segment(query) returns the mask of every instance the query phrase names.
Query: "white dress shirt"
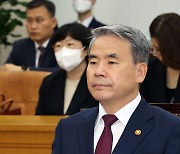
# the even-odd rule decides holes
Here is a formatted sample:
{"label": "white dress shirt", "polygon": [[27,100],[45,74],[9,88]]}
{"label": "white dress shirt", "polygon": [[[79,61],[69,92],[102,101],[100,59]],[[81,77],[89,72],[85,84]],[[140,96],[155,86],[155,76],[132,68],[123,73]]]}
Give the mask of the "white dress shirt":
{"label": "white dress shirt", "polygon": [[[126,105],[118,111],[115,114],[115,116],[119,119],[111,126],[111,130],[113,135],[112,152],[113,151],[124,130],[131,116],[137,107],[140,102],[141,98],[140,94],[138,94],[138,96],[132,101]],[[99,102],[99,113],[96,120],[94,131],[94,153],[99,139],[103,131],[104,127],[104,122],[102,118],[103,115],[107,114],[101,104]]]}
{"label": "white dress shirt", "polygon": [[90,24],[93,19],[93,16],[91,16],[89,17],[82,22],[79,20],[77,20],[77,22],[85,26],[85,27],[89,27]]}
{"label": "white dress shirt", "polygon": [[[40,54],[41,53],[39,49],[38,49],[40,46],[37,42],[33,42],[35,43],[36,54],[35,52],[35,67],[38,67],[39,60]],[[45,41],[41,46],[43,47],[46,48],[49,42],[49,40]]]}

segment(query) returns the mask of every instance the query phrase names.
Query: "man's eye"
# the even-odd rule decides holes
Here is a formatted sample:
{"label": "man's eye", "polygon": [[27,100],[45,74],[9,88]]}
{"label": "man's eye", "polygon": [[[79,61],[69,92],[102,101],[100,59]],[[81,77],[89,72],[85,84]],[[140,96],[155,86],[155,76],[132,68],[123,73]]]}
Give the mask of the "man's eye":
{"label": "man's eye", "polygon": [[109,62],[107,63],[109,64],[119,64],[117,62],[111,61]]}
{"label": "man's eye", "polygon": [[75,45],[72,43],[68,43],[68,47],[69,46]]}
{"label": "man's eye", "polygon": [[44,19],[40,18],[39,18],[36,20],[38,23],[43,22]]}
{"label": "man's eye", "polygon": [[32,23],[32,19],[27,19],[28,24],[29,23]]}
{"label": "man's eye", "polygon": [[89,64],[93,65],[97,63],[95,61],[91,61],[90,60]]}
{"label": "man's eye", "polygon": [[57,44],[53,47],[57,48],[55,47],[61,47],[61,45],[60,44]]}

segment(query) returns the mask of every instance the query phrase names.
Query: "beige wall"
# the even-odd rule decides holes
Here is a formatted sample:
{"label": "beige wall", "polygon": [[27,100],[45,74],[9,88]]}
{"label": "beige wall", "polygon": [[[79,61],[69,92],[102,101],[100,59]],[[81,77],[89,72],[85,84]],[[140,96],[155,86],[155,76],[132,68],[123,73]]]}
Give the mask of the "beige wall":
{"label": "beige wall", "polygon": [[[126,0],[97,0],[96,4],[93,9],[93,11],[97,19],[109,25],[110,24],[121,24],[134,27],[140,30],[145,34],[148,39],[150,39],[149,34],[149,26],[152,20],[158,15],[162,13],[169,12],[175,12],[180,14],[180,10],[179,8],[180,4],[180,0]],[[76,20],[76,14],[72,7],[72,3],[70,2],[73,0],[50,0],[55,3],[56,7],[56,16],[58,20],[59,26],[60,26],[66,23],[71,22]],[[0,48],[0,65],[4,62],[8,55],[11,50],[11,46],[5,49],[1,47]],[[22,34],[22,38],[27,36],[25,27],[19,27],[14,31],[18,34]],[[29,0],[21,0],[24,1],[31,1]],[[18,38],[13,39],[16,40],[20,38]]]}
{"label": "beige wall", "polygon": [[[180,0],[96,0],[96,3],[93,9],[93,11],[97,19],[107,24],[120,24],[134,27],[140,30],[149,38],[149,26],[152,20],[158,15],[162,13],[169,12],[175,12],[180,14],[180,10],[179,8],[180,4]],[[57,10],[56,14],[58,19],[59,25],[61,25],[65,23],[75,21],[76,19],[76,14],[72,7],[72,0],[52,0],[56,5],[57,6]]]}

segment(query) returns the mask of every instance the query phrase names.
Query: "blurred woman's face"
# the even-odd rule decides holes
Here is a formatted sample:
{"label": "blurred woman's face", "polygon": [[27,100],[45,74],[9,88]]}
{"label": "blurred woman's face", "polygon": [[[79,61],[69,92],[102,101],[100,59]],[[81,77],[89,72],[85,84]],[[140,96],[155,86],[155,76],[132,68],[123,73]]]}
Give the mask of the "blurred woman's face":
{"label": "blurred woman's face", "polygon": [[152,37],[152,51],[150,52],[153,56],[157,57],[160,61],[162,61],[162,57],[160,51],[159,45],[157,39]]}
{"label": "blurred woman's face", "polygon": [[55,43],[54,48],[55,55],[56,59],[57,62],[60,67],[68,72],[78,67],[82,63],[85,61],[85,58],[87,54],[86,50],[84,49],[82,44],[81,41],[76,40],[69,36],[68,36],[63,40],[59,41]]}
{"label": "blurred woman's face", "polygon": [[65,47],[73,49],[82,49],[83,47],[82,43],[78,40],[73,39],[71,36],[67,36],[64,40],[59,40],[61,41],[56,42],[53,48],[54,48],[54,52],[56,52],[60,50],[61,48]]}

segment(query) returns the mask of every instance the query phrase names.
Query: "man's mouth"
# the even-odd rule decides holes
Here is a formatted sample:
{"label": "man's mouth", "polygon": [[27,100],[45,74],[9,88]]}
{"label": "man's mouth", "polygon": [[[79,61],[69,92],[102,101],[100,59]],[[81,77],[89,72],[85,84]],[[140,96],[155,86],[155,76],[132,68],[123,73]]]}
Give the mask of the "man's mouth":
{"label": "man's mouth", "polygon": [[36,32],[31,32],[30,35],[33,36],[37,36],[39,34]]}
{"label": "man's mouth", "polygon": [[99,83],[94,83],[93,86],[93,88],[102,89],[103,88],[111,86],[109,84]]}

